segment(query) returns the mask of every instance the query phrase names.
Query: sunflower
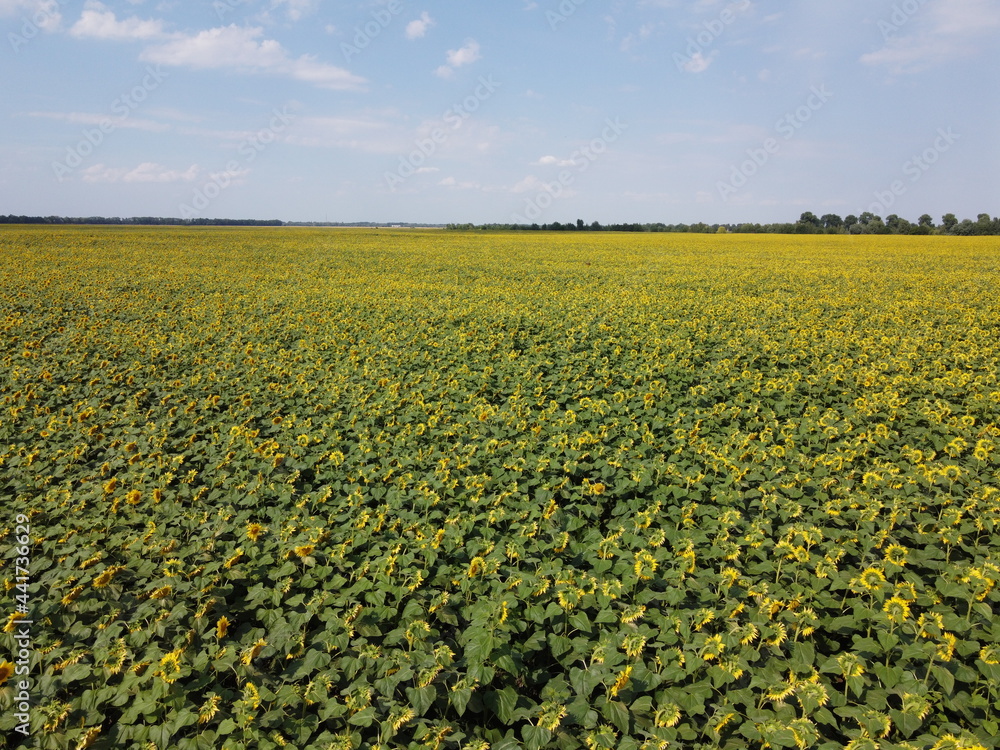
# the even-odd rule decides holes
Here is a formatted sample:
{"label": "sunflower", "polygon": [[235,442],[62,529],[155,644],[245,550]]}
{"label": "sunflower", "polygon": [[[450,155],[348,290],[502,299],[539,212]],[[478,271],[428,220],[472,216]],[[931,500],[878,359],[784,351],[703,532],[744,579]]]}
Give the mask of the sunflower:
{"label": "sunflower", "polygon": [[646,607],[643,605],[630,605],[625,608],[621,615],[620,620],[623,624],[629,624],[634,623],[643,618],[646,612]]}
{"label": "sunflower", "polygon": [[15,664],[5,661],[0,663],[0,685],[5,684],[15,673]]}
{"label": "sunflower", "polygon": [[629,682],[633,666],[628,664],[616,677],[616,679],[608,694],[613,697],[618,695],[618,694]]}
{"label": "sunflower", "polygon": [[218,639],[221,639],[225,637],[231,623],[227,616],[221,616],[217,622],[216,627],[216,634]]}
{"label": "sunflower", "polygon": [[983,647],[979,653],[978,658],[989,665],[995,665],[1000,664],[1000,648],[993,645],[989,645]]}
{"label": "sunflower", "polygon": [[156,589],[149,594],[151,599],[164,599],[170,596],[172,589],[172,585],[166,585]]}
{"label": "sunflower", "polygon": [[393,730],[397,731],[412,720],[415,716],[415,711],[411,708],[407,707],[406,709],[401,709],[397,708],[390,712],[389,722]]}
{"label": "sunflower", "polygon": [[160,663],[161,668],[156,674],[160,676],[164,681],[169,684],[174,682],[181,671],[180,660],[181,653],[178,649],[167,654],[161,658]]}
{"label": "sunflower", "polygon": [[241,655],[241,662],[245,665],[249,665],[259,654],[267,644],[266,639],[261,638],[249,647],[244,650]]}
{"label": "sunflower", "polygon": [[884,603],[883,610],[890,621],[895,624],[901,624],[910,618],[910,607],[907,601],[897,596],[893,596]]}
{"label": "sunflower", "polygon": [[536,725],[549,731],[555,731],[568,712],[566,707],[559,703],[552,701],[547,701],[541,705]]}
{"label": "sunflower", "polygon": [[725,649],[725,644],[721,635],[713,635],[706,639],[706,641],[699,654],[700,657],[706,661],[712,661],[718,659]]}
{"label": "sunflower", "polygon": [[865,673],[865,669],[863,660],[855,654],[850,652],[846,652],[838,656],[836,660],[844,678],[859,677]]}
{"label": "sunflower", "polygon": [[957,644],[957,639],[955,635],[951,633],[945,632],[941,636],[941,640],[936,650],[936,657],[942,661],[951,661]]}
{"label": "sunflower", "polygon": [[221,701],[221,697],[213,693],[208,696],[205,703],[199,711],[198,724],[204,724],[210,722],[217,714],[219,705]]}
{"label": "sunflower", "polygon": [[242,698],[243,702],[253,710],[259,708],[261,702],[259,692],[255,685],[251,682],[247,681],[244,686]]}
{"label": "sunflower", "polygon": [[650,580],[653,578],[658,566],[657,562],[654,556],[647,552],[639,552],[636,556],[634,567],[635,575],[641,580]]}
{"label": "sunflower", "polygon": [[117,573],[124,569],[125,566],[115,565],[107,568],[98,576],[94,580],[91,585],[95,588],[101,588],[106,587]]}
{"label": "sunflower", "polygon": [[902,567],[907,564],[907,557],[909,553],[908,549],[898,544],[889,544],[884,551],[884,560],[888,563]]}
{"label": "sunflower", "polygon": [[676,726],[679,722],[682,715],[680,707],[673,703],[667,703],[657,709],[654,715],[654,725],[659,728],[668,728]]}
{"label": "sunflower", "polygon": [[72,589],[60,600],[63,605],[68,605],[78,597],[82,592],[84,588],[83,586],[77,586]]}
{"label": "sunflower", "polygon": [[246,530],[247,537],[252,541],[256,542],[263,534],[267,532],[267,528],[261,524],[257,523],[251,523],[247,525]]}
{"label": "sunflower", "polygon": [[865,569],[853,583],[870,592],[880,591],[886,583],[886,578],[884,573],[880,568],[870,567]]}

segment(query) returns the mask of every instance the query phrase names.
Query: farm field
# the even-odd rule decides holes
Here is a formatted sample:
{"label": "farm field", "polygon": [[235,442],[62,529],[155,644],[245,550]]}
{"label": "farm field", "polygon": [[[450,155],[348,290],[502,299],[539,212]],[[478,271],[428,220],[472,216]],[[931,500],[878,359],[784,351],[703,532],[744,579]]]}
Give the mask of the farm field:
{"label": "farm field", "polygon": [[[6,631],[0,639],[0,728],[9,746],[56,748],[464,749],[817,748],[869,750],[995,748],[1000,725],[1000,243],[997,238],[541,233],[509,234],[379,230],[14,227],[0,230],[0,558]],[[17,729],[16,621],[31,618],[30,738]]]}

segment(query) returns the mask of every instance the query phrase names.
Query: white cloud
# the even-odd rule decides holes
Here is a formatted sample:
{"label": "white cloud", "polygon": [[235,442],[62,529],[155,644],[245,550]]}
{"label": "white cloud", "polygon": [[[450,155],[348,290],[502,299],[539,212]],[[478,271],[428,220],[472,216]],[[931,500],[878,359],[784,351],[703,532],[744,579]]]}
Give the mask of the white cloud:
{"label": "white cloud", "polygon": [[533,163],[538,166],[558,166],[565,167],[574,166],[575,162],[572,160],[561,160],[552,155],[547,155],[542,157],[537,162]]}
{"label": "white cloud", "polygon": [[478,190],[482,189],[482,185],[480,183],[472,181],[458,181],[453,177],[447,177],[438,182],[438,185],[459,190]]}
{"label": "white cloud", "polygon": [[319,4],[317,0],[273,0],[272,8],[278,8],[282,7],[286,8],[288,16],[292,21],[296,21],[301,20],[304,16],[314,13]]}
{"label": "white cloud", "polygon": [[441,77],[450,77],[456,68],[471,64],[481,59],[480,46],[478,42],[473,39],[471,39],[458,49],[448,51],[446,56],[447,64],[439,67],[435,72]]}
{"label": "white cloud", "polygon": [[261,38],[264,29],[257,27],[240,27],[232,25],[207,30],[192,36],[186,36],[145,49],[140,59],[165,65],[189,67],[199,69],[230,68],[248,72],[263,72],[279,74],[323,88],[339,90],[361,89],[366,81],[344,69],[318,61],[308,54],[293,59],[278,41]]}
{"label": "white cloud", "polygon": [[545,183],[534,175],[528,175],[509,189],[513,193],[532,192],[539,192],[546,189]]}
{"label": "white cloud", "polygon": [[121,41],[157,39],[166,36],[161,20],[144,20],[134,17],[120,21],[116,18],[115,13],[96,0],[88,0],[80,18],[70,29],[70,35],[80,38],[90,38]]}
{"label": "white cloud", "polygon": [[874,52],[863,55],[860,59],[862,63],[871,66],[884,66],[894,75],[918,72],[975,52],[981,41],[992,41],[1000,24],[1000,6],[993,0],[940,0],[910,14],[898,9],[878,21],[880,29],[887,38],[885,46]]}
{"label": "white cloud", "polygon": [[424,37],[428,29],[435,23],[427,12],[423,12],[420,18],[412,21],[406,26],[405,34],[408,39],[415,39]]}
{"label": "white cloud", "polygon": [[449,50],[447,57],[448,63],[451,67],[456,68],[475,62],[481,58],[480,49],[480,45],[474,40],[470,40],[462,47],[457,50]]}
{"label": "white cloud", "polygon": [[191,182],[197,179],[201,169],[196,164],[183,171],[169,169],[159,164],[152,162],[145,162],[132,169],[124,168],[112,168],[102,164],[97,164],[84,170],[81,175],[84,182],[97,183],[167,183],[183,181]]}
{"label": "white cloud", "polygon": [[645,24],[635,33],[631,33],[625,36],[620,43],[620,50],[627,52],[641,42],[649,38],[656,28],[651,24]]}
{"label": "white cloud", "polygon": [[703,72],[708,69],[716,57],[719,52],[713,51],[706,57],[699,51],[692,56],[683,65],[684,70],[690,73],[697,74]]}
{"label": "white cloud", "polygon": [[88,126],[100,126],[106,123],[110,123],[117,129],[133,129],[151,132],[163,132],[170,129],[169,125],[151,120],[128,117],[112,117],[106,114],[74,112],[27,112],[25,116],[58,120]]}
{"label": "white cloud", "polygon": [[346,149],[356,152],[379,154],[398,154],[412,146],[412,141],[406,133],[395,127],[395,117],[382,119],[366,114],[360,114],[355,116],[327,117],[305,117],[296,121],[295,133],[288,135],[285,139],[287,143],[304,147]]}

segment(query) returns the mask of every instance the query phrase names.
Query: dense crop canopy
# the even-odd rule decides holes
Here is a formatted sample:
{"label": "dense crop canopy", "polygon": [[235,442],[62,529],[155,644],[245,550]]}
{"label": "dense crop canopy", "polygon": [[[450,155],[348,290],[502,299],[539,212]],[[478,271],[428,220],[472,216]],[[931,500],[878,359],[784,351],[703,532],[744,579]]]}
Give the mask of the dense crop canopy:
{"label": "dense crop canopy", "polygon": [[[6,613],[15,611],[16,514],[31,519],[30,612],[34,638],[32,731],[41,747],[146,748],[622,748],[991,748],[1000,716],[1000,318],[1000,246],[995,239],[552,234],[523,235],[385,231],[11,228],[0,235],[0,532]],[[3,663],[0,652],[0,729],[12,736],[14,680]]]}

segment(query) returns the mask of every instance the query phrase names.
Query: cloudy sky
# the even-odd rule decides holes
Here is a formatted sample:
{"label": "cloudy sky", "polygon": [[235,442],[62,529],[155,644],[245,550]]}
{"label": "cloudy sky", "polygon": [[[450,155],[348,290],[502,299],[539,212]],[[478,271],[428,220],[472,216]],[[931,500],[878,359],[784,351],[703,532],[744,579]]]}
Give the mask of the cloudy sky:
{"label": "cloudy sky", "polygon": [[794,220],[801,212],[921,215],[1000,213],[1000,3],[995,0],[695,0],[399,0],[363,2],[340,0],[0,0],[0,214],[275,218],[304,221],[510,222],[595,221],[729,222]]}

